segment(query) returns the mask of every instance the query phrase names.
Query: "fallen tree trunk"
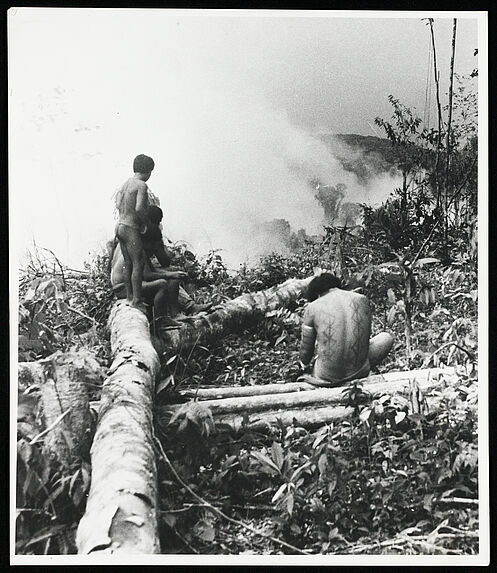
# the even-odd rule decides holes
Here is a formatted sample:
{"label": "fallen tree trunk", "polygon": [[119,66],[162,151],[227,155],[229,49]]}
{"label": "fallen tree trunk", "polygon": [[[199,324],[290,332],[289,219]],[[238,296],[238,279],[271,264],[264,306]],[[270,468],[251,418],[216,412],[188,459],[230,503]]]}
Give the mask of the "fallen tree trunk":
{"label": "fallen tree trunk", "polygon": [[[285,426],[293,424],[309,429],[334,422],[338,422],[352,415],[354,408],[336,405],[326,406],[312,405],[305,407],[295,405],[289,409],[267,410],[248,414],[248,418],[242,413],[236,412],[214,415],[214,422],[220,431],[223,425],[235,433],[247,431],[255,431],[266,432],[279,423]],[[426,396],[427,409],[434,409],[438,407],[442,399],[440,396]]]}
{"label": "fallen tree trunk", "polygon": [[255,414],[249,415],[248,420],[241,413],[229,413],[222,416],[215,416],[214,420],[217,427],[221,425],[228,425],[233,432],[237,433],[243,431],[266,431],[279,422],[285,426],[293,424],[307,428],[311,428],[317,426],[339,421],[353,414],[354,407],[332,406],[327,406],[319,407],[313,406],[307,408],[299,407],[291,409],[265,411]]}
{"label": "fallen tree trunk", "polygon": [[157,342],[157,350],[161,353],[165,351],[172,353],[180,349],[187,349],[197,344],[205,344],[209,339],[221,337],[238,329],[246,323],[248,319],[256,319],[268,312],[287,305],[301,296],[313,277],[303,279],[290,279],[281,284],[262,291],[247,293],[224,303],[219,308],[208,314],[198,316],[177,329],[160,332],[160,338]]}
{"label": "fallen tree trunk", "polygon": [[[52,460],[56,460],[67,467],[77,458],[88,459],[92,432],[87,384],[97,380],[101,370],[98,363],[90,352],[83,350],[66,352],[57,352],[46,358],[36,362],[19,363],[18,367],[19,389],[36,386],[38,388],[28,395],[34,398],[32,405],[36,404],[36,395],[41,405],[44,431],[34,441],[43,441],[45,449]],[[22,393],[18,401],[22,402]]]}
{"label": "fallen tree trunk", "polygon": [[150,554],[159,552],[157,513],[157,474],[153,442],[153,401],[155,380],[159,369],[159,359],[151,343],[148,322],[144,314],[118,301],[114,306],[109,317],[112,352],[114,359],[102,389],[97,426],[91,452],[92,474],[91,485],[85,514],[81,520],[77,532],[76,541],[79,554],[100,553],[127,553]]}
{"label": "fallen tree trunk", "polygon": [[[317,390],[320,388],[304,380],[312,380],[312,376],[306,376],[296,382],[266,384],[268,385],[238,386],[208,387],[195,389],[186,389],[181,391],[181,395],[187,397],[200,400],[209,400],[238,397],[247,396],[263,396],[274,394],[297,392],[308,390]],[[452,375],[455,371],[450,368],[433,368],[398,372],[391,372],[383,374],[371,375],[366,378],[358,380],[368,385],[378,384],[394,382],[399,383],[407,382],[412,379],[415,379],[422,383],[430,378],[437,378],[442,374]],[[343,386],[335,388],[340,390],[351,385],[352,381]]]}
{"label": "fallen tree trunk", "polygon": [[[311,427],[336,421],[351,415],[354,409],[345,405],[346,399],[344,392],[352,383],[336,388],[320,388],[307,384],[313,389],[302,389],[304,383],[276,384],[259,386],[261,393],[266,388],[271,389],[268,394],[233,396],[233,391],[245,391],[245,387],[225,389],[227,388],[208,389],[214,393],[227,395],[227,389],[231,397],[201,400],[200,404],[210,410],[217,425],[227,424],[236,432],[243,430],[264,430],[279,421],[285,425],[295,423],[304,427]],[[425,392],[440,385],[440,376],[452,379],[456,373],[453,368],[442,369],[436,368],[402,372],[392,372],[385,375],[374,375],[360,380],[363,385],[363,390],[369,393],[373,398],[386,393],[393,394],[408,394],[414,380],[421,391]],[[184,403],[163,407],[160,415],[169,420],[178,410],[186,408]],[[273,393],[279,386],[281,390],[279,393]],[[284,390],[289,386],[289,392]]]}

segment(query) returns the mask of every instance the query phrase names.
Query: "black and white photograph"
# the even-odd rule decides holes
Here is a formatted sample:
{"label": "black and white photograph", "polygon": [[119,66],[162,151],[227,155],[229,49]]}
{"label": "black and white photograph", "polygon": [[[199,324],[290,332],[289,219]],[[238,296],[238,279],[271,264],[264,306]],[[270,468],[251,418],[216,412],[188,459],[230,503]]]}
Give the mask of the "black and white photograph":
{"label": "black and white photograph", "polygon": [[7,12],[10,368],[10,562],[14,565],[140,564],[145,565],[488,565],[490,556],[488,410],[488,13],[483,11],[411,11],[18,7]]}

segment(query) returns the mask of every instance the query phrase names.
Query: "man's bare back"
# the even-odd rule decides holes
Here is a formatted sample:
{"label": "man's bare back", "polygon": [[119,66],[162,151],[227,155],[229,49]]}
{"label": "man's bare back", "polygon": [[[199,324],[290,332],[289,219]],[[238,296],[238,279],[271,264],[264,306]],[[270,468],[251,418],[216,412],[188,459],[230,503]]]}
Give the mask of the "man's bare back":
{"label": "man's bare back", "polygon": [[314,368],[314,375],[325,380],[334,381],[340,381],[345,380],[363,371],[369,372],[369,341],[371,330],[371,313],[368,300],[365,296],[336,288],[334,288],[308,305],[304,317],[303,336],[308,338],[310,344],[315,339],[317,357]]}
{"label": "man's bare back", "polygon": [[148,206],[147,185],[144,181],[131,177],[124,183],[118,191],[116,197],[116,205],[119,215],[119,219],[118,224],[123,224],[139,230],[144,230],[145,222],[145,214]]}

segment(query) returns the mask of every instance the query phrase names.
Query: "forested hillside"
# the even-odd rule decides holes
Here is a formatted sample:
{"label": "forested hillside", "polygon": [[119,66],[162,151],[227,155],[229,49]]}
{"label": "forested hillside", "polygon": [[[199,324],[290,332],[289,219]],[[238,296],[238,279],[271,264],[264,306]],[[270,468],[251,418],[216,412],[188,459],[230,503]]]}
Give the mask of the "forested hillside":
{"label": "forested hillside", "polygon": [[[193,320],[188,344],[174,343],[172,334],[151,328],[151,340],[160,362],[152,385],[153,435],[149,439],[157,467],[157,524],[162,553],[251,554],[401,554],[466,555],[478,553],[478,428],[477,137],[474,100],[465,92],[454,100],[453,118],[444,120],[440,131],[425,128],[415,113],[391,96],[392,118],[375,121],[385,138],[343,135],[327,140],[345,167],[365,179],[373,172],[399,171],[402,183],[380,207],[359,206],[357,225],[330,216],[321,236],[295,235],[280,221],[281,232],[289,237],[287,252],[264,255],[256,265],[229,272],[217,250],[201,257],[178,242],[173,263],[189,272],[185,285],[197,302],[213,302],[212,312]],[[109,401],[101,412],[99,401],[110,381],[118,386],[111,367],[119,343],[115,328],[111,346],[107,319],[118,320],[109,281],[107,252],[96,253],[81,271],[70,270],[52,253],[39,247],[20,276],[17,504],[17,552],[24,554],[76,553],[75,532],[84,513],[95,470],[88,444],[80,444],[77,456],[70,436],[62,433],[57,444],[50,437],[75,414],[62,411],[50,418],[45,395],[54,353],[77,355],[74,379],[83,385],[91,408],[88,441],[112,407]],[[196,398],[200,388],[257,387],[279,382],[292,383],[299,379],[298,350],[305,301],[298,289],[275,302],[265,291],[290,279],[309,279],[318,268],[333,272],[345,282],[363,290],[371,302],[374,333],[386,330],[395,335],[394,349],[376,373],[388,373],[432,368],[453,369],[436,377],[424,391],[416,381],[405,391],[384,390],[375,394],[361,379],[344,386],[337,401],[341,414],[333,421],[309,426],[304,423],[278,421],[263,430],[251,426],[252,414],[243,414],[239,429],[216,421],[216,416]],[[239,323],[229,314],[231,300],[253,292]],[[360,152],[348,161],[336,146],[336,140]],[[200,338],[205,329],[221,328],[223,320],[230,323],[220,336]],[[185,404],[171,416],[171,405]],[[333,210],[322,194],[322,207]],[[134,526],[148,528],[135,517]],[[68,458],[56,457],[62,447]],[[148,369],[134,359],[136,369]]]}
{"label": "forested hillside", "polygon": [[[342,164],[344,168],[356,174],[360,180],[366,181],[373,175],[383,173],[388,173],[396,170],[398,165],[402,161],[401,150],[394,146],[389,139],[375,136],[366,136],[354,134],[337,134],[335,135],[321,135],[320,137],[329,147],[335,154]],[[341,147],[340,144],[346,144]]]}

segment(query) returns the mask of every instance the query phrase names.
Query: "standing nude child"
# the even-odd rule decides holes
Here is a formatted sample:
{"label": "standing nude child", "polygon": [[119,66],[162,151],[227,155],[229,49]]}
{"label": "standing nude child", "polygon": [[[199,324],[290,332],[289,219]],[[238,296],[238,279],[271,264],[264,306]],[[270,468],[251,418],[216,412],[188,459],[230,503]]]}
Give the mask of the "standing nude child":
{"label": "standing nude child", "polygon": [[154,167],[154,159],[142,154],[134,159],[133,165],[134,175],[123,184],[116,195],[116,206],[119,218],[116,227],[115,233],[120,245],[124,260],[124,281],[126,292],[126,299],[134,307],[144,311],[144,302],[142,298],[142,286],[144,263],[144,258],[142,236],[147,227],[148,189],[146,182],[149,178]]}

